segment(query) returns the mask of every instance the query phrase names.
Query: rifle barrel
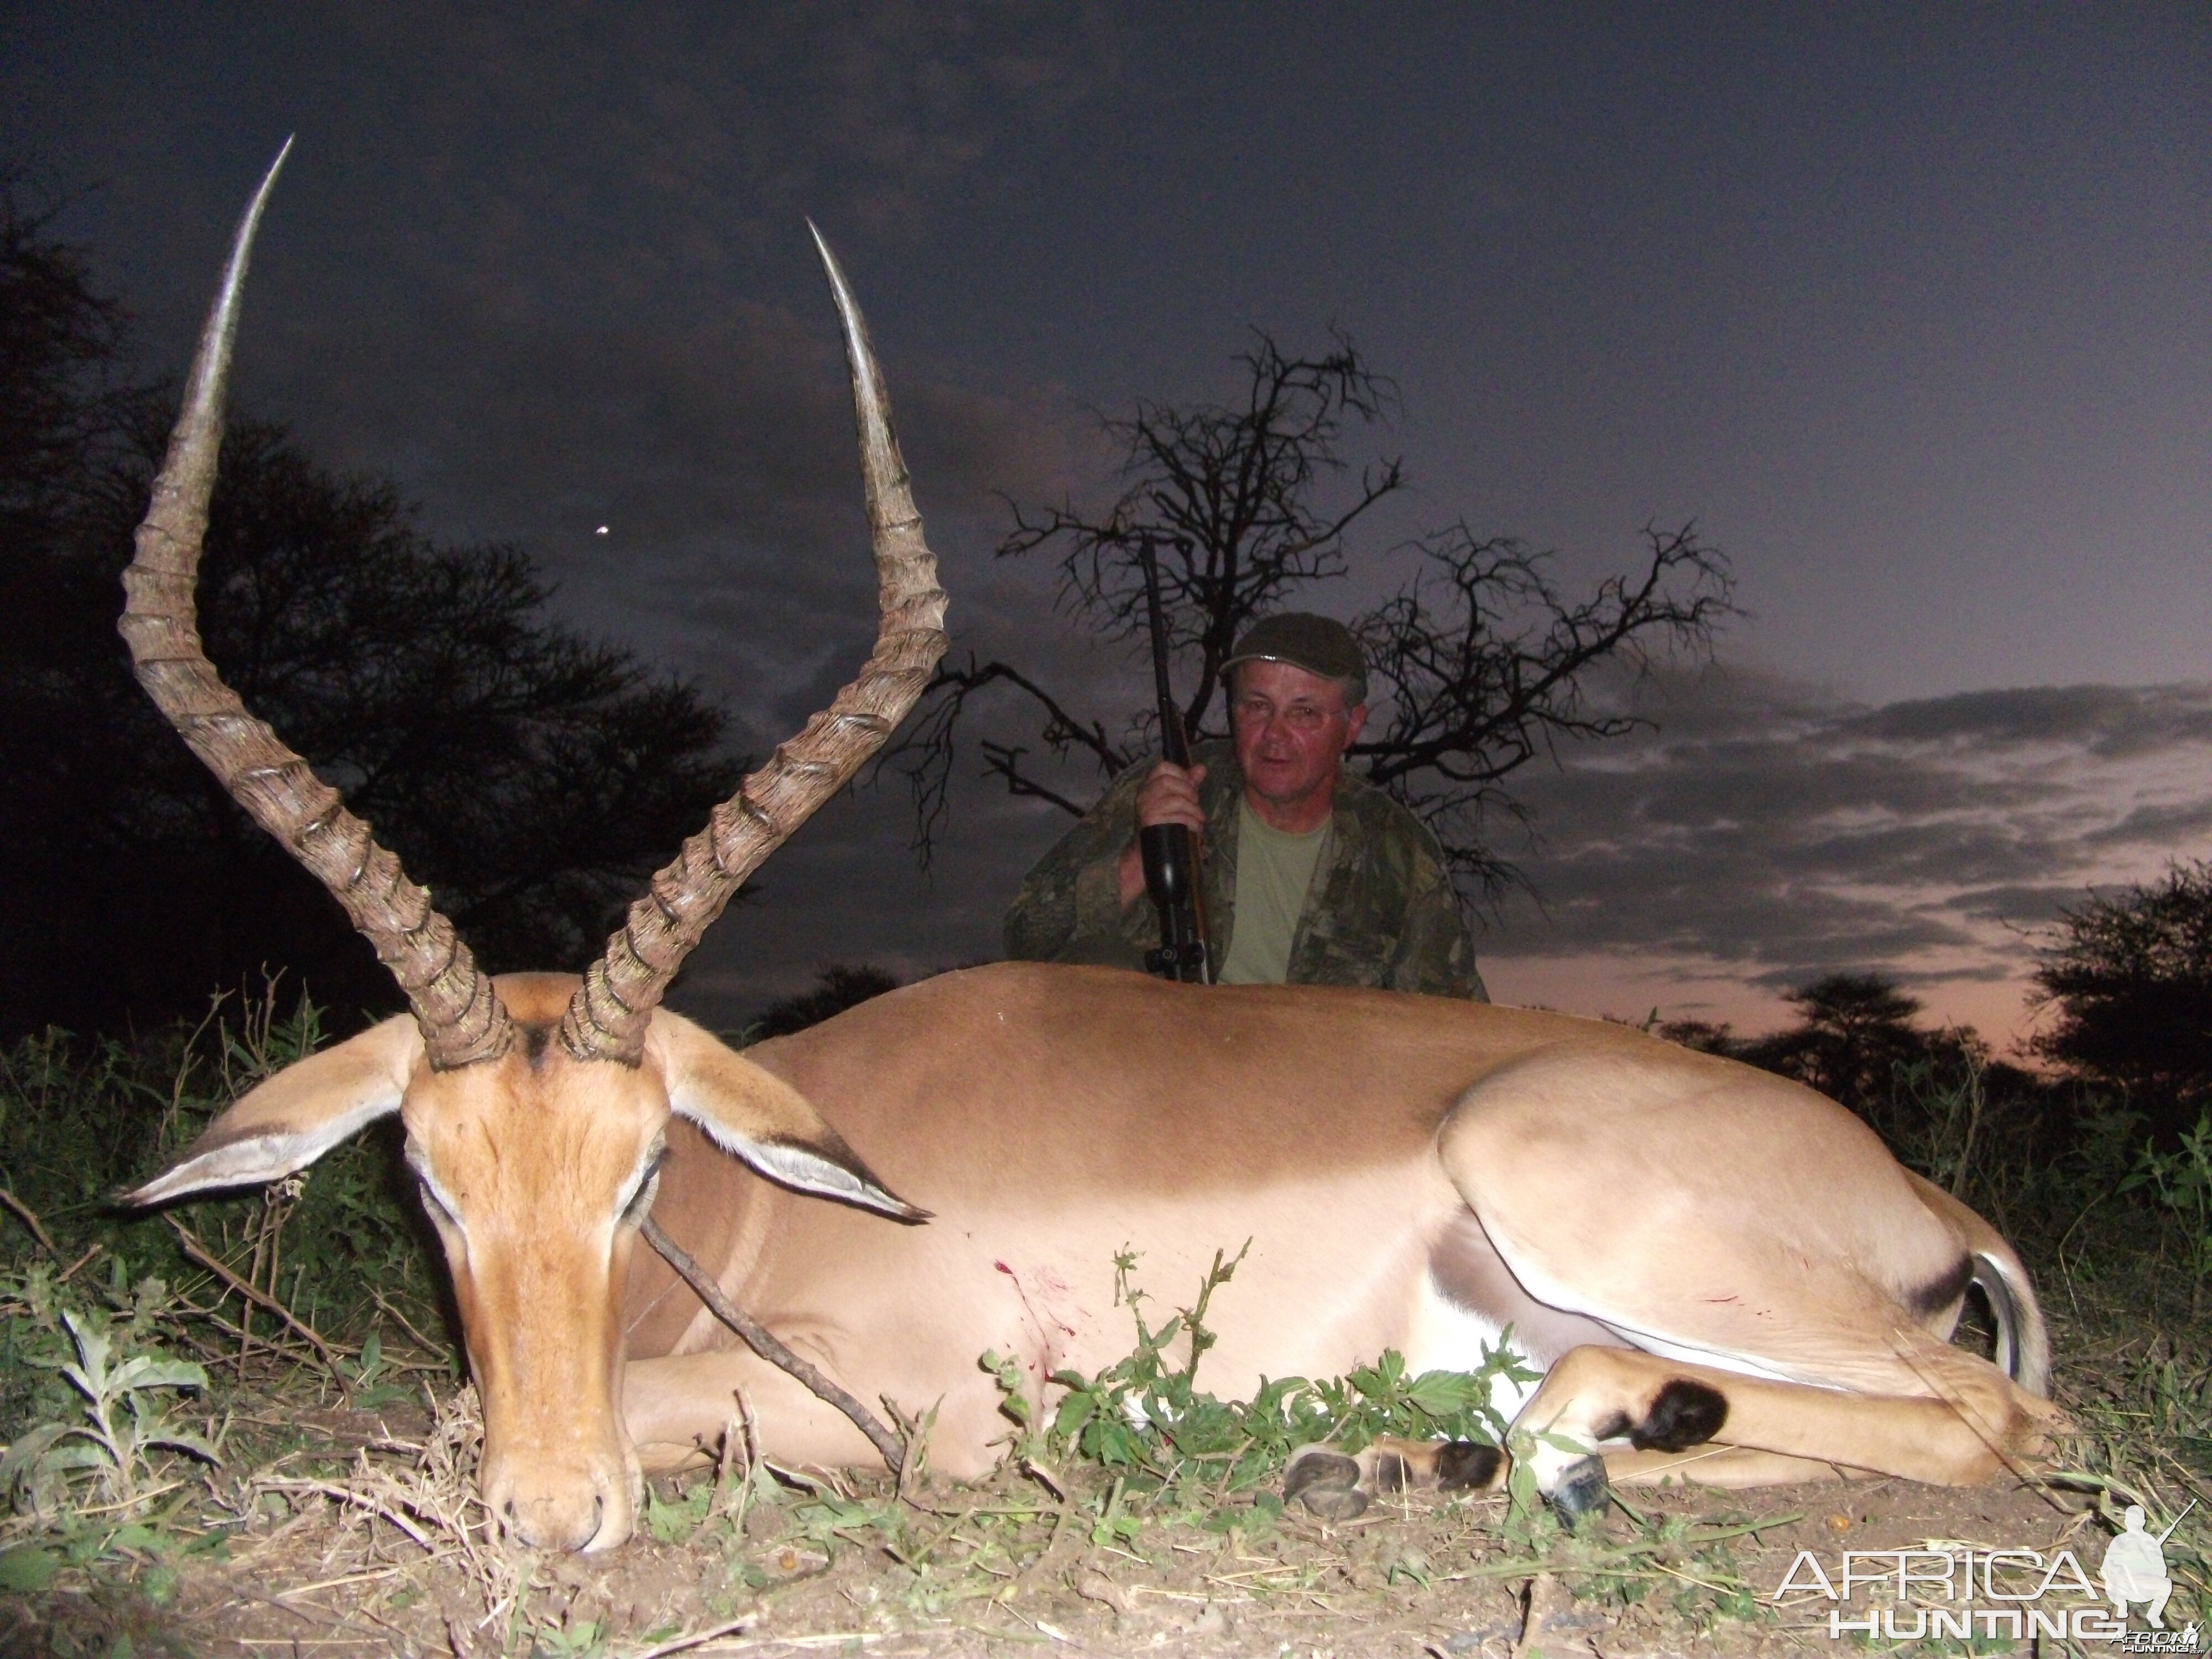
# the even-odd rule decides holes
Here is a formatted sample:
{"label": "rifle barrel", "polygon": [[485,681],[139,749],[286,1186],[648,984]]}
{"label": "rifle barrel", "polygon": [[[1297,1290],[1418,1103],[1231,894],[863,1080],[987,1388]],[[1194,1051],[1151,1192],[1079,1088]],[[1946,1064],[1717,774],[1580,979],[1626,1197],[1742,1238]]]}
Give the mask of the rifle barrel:
{"label": "rifle barrel", "polygon": [[1190,763],[1187,734],[1173,696],[1169,671],[1169,649],[1153,537],[1146,534],[1140,537],[1138,544],[1140,564],[1145,579],[1157,698],[1159,712],[1163,757],[1175,765],[1188,768]]}

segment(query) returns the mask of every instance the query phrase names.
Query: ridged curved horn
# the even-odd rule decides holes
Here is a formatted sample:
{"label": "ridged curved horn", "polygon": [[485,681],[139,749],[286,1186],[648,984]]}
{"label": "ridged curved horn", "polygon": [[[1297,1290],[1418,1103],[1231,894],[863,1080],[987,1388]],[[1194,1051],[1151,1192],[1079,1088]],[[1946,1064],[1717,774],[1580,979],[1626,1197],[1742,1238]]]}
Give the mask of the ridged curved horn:
{"label": "ridged curved horn", "polygon": [[225,385],[252,239],[291,141],[288,138],[240,222],[220,289],[201,338],[180,413],[124,580],[127,602],[119,625],[143,690],[235,799],[329,889],[406,992],[434,1066],[447,1069],[496,1058],[513,1046],[514,1029],[491,985],[425,890],[408,880],[396,859],[267,725],[250,714],[208,659],[197,629],[195,587],[222,436]]}
{"label": "ridged curved horn", "polygon": [[888,400],[864,321],[841,268],[820,233],[809,224],[840,314],[850,369],[867,514],[879,580],[880,629],[874,650],[857,677],[712,814],[706,829],[685,842],[678,858],[654,875],[648,896],[635,902],[574,995],[562,1018],[561,1040],[575,1058],[638,1064],[648,1019],[678,968],[747,877],[812,813],[845,786],[914,707],[945,648],[945,603],[891,423]]}

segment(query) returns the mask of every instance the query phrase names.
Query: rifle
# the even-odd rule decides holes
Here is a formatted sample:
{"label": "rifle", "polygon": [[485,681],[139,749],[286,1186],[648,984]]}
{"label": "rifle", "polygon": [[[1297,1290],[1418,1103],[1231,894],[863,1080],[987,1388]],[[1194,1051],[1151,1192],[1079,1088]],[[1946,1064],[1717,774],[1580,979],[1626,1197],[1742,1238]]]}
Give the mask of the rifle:
{"label": "rifle", "polygon": [[[1171,823],[1141,827],[1139,844],[1147,892],[1160,915],[1161,945],[1146,955],[1146,971],[1172,981],[1203,984],[1212,982],[1200,894],[1200,851],[1188,826]],[[1167,641],[1152,535],[1140,532],[1137,547],[1145,580],[1164,759],[1187,769],[1191,763],[1187,734],[1170,687]]]}

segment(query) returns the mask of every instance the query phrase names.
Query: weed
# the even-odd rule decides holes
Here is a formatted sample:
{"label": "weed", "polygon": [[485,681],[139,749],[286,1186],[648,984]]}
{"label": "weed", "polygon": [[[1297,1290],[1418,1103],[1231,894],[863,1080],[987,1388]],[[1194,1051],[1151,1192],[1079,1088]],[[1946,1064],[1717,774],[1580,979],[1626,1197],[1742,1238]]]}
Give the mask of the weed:
{"label": "weed", "polygon": [[2212,1273],[2212,1111],[2201,1112],[2194,1127],[2182,1133],[2177,1150],[2160,1153],[2153,1144],[2144,1144],[2132,1169],[2118,1185],[2121,1193],[2148,1187],[2168,1217],[2179,1225],[2185,1266],[2190,1276],[2191,1321],[2201,1316],[2203,1284]]}
{"label": "weed", "polygon": [[61,1376],[82,1396],[82,1421],[45,1423],[20,1434],[0,1460],[0,1490],[27,1492],[34,1513],[48,1514],[55,1490],[79,1473],[93,1476],[104,1509],[133,1516],[144,1508],[148,1485],[160,1476],[152,1457],[160,1449],[183,1452],[213,1464],[221,1460],[205,1437],[172,1421],[164,1395],[177,1389],[205,1390],[208,1376],[201,1365],[155,1352],[118,1357],[110,1322],[95,1312],[64,1311],[61,1316],[76,1351],[76,1359],[60,1365]]}
{"label": "weed", "polygon": [[1003,1412],[1016,1424],[1015,1456],[1050,1468],[1087,1462],[1113,1478],[1094,1503],[1087,1531],[1098,1547],[1134,1543],[1147,1516],[1175,1516],[1217,1531],[1235,1525],[1267,1528],[1282,1511],[1279,1498],[1254,1490],[1277,1479],[1292,1452],[1304,1444],[1333,1440],[1355,1451],[1382,1434],[1501,1443],[1508,1425],[1490,1401],[1494,1382],[1532,1382],[1537,1378],[1512,1350],[1509,1330],[1473,1372],[1427,1371],[1413,1376],[1395,1350],[1339,1379],[1267,1378],[1248,1401],[1223,1401],[1195,1386],[1199,1363],[1217,1339],[1204,1320],[1213,1294],[1231,1283],[1245,1255],[1216,1252],[1193,1301],[1154,1328],[1143,1312],[1146,1295],[1131,1282],[1139,1255],[1126,1247],[1115,1258],[1116,1304],[1130,1309],[1135,1340],[1130,1354],[1091,1376],[1065,1369],[1048,1379],[1061,1392],[1048,1419],[1036,1421],[1018,1361],[989,1352],[980,1362],[1001,1388]]}

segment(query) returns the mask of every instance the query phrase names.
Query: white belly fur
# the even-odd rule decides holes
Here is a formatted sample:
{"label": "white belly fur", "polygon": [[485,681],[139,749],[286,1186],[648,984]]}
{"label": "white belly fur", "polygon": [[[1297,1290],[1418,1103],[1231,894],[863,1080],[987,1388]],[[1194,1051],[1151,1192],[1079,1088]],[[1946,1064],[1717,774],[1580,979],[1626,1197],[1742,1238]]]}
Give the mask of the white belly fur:
{"label": "white belly fur", "polygon": [[[1478,1311],[1462,1306],[1444,1294],[1432,1272],[1420,1274],[1405,1358],[1410,1376],[1433,1370],[1473,1372],[1480,1369],[1487,1352],[1495,1352],[1504,1340],[1504,1326]],[[1545,1363],[1530,1357],[1517,1340],[1510,1346],[1522,1369],[1539,1374],[1534,1381],[1518,1384],[1502,1377],[1492,1379],[1492,1407],[1508,1422],[1514,1419],[1540,1385]]]}

